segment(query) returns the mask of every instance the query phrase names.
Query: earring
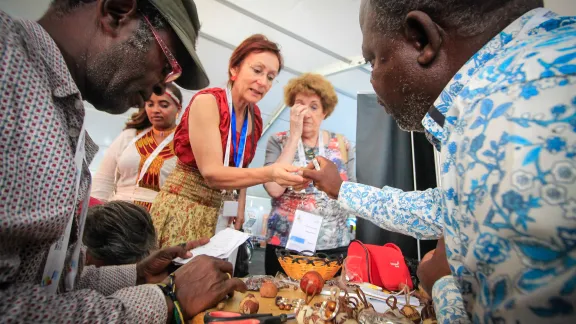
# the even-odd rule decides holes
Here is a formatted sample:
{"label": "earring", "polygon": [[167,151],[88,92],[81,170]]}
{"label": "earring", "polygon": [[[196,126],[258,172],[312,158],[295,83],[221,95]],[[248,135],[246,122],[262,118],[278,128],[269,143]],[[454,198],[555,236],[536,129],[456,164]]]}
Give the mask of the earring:
{"label": "earring", "polygon": [[232,76],[231,79],[231,81],[236,81],[236,76]]}

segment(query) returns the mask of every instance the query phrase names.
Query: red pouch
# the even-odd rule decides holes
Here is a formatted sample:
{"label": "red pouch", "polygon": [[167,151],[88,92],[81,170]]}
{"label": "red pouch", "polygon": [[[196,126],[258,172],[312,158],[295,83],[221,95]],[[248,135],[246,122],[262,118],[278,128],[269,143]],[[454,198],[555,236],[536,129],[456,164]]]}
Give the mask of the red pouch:
{"label": "red pouch", "polygon": [[346,263],[346,272],[356,274],[350,278],[349,274],[350,281],[368,282],[391,291],[396,291],[400,290],[398,285],[405,282],[412,291],[413,285],[409,271],[404,259],[402,252],[399,247],[392,243],[388,243],[383,246],[364,244],[357,240],[350,242],[348,250],[348,255]]}

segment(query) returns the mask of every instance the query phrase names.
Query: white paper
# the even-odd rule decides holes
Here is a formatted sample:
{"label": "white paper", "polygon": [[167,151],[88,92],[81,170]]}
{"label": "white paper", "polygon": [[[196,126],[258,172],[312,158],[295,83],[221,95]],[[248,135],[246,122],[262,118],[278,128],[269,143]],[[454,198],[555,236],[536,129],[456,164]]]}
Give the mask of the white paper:
{"label": "white paper", "polygon": [[300,210],[296,210],[292,227],[286,246],[286,249],[293,250],[300,252],[305,250],[315,252],[318,237],[322,223],[322,217],[306,212]]}
{"label": "white paper", "polygon": [[174,259],[174,262],[180,264],[185,264],[198,255],[206,255],[218,258],[225,259],[229,258],[234,252],[237,252],[237,248],[249,238],[249,235],[231,228],[226,228],[211,238],[209,243],[203,246],[198,247],[189,251],[193,254],[192,258],[186,259],[178,258]]}
{"label": "white paper", "polygon": [[227,217],[236,217],[238,214],[238,207],[239,205],[237,201],[224,201],[223,208],[222,216]]}

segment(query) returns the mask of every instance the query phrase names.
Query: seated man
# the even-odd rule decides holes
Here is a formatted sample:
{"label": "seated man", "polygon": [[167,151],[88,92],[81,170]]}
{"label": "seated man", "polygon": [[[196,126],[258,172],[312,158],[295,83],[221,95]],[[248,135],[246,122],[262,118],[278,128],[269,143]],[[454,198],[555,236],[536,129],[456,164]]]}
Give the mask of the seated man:
{"label": "seated man", "polygon": [[[421,238],[445,238],[445,253],[438,248],[429,261],[422,263],[419,273],[424,285],[431,287],[437,313],[447,322],[504,323],[570,323],[576,320],[576,101],[576,17],[563,17],[542,8],[541,0],[364,0],[361,5],[360,22],[363,35],[363,55],[372,67],[372,84],[380,102],[405,131],[424,131],[441,154],[441,183],[438,188],[420,192],[407,192],[387,187],[382,189],[341,181],[334,166],[320,157],[321,171],[306,170],[305,174],[321,189],[351,211],[385,228]],[[458,307],[463,297],[465,313]]]}
{"label": "seated man", "polygon": [[244,290],[246,286],[239,278],[230,278],[232,264],[204,256],[198,257],[176,271],[173,280],[178,288],[175,295],[160,287],[156,283],[171,284],[172,278],[167,278],[174,257],[191,257],[187,249],[208,241],[192,242],[158,251],[136,264],[102,267],[84,266],[81,239],[89,198],[91,179],[89,166],[98,148],[85,131],[84,99],[98,109],[119,115],[132,106],[140,106],[154,93],[163,94],[167,82],[173,81],[186,89],[200,89],[210,84],[196,54],[195,47],[200,24],[193,0],[53,0],[47,12],[38,22],[14,19],[0,10],[0,322],[14,322],[74,323],[79,322],[170,323],[172,319],[183,322],[218,302],[235,290]]}
{"label": "seated man", "polygon": [[83,241],[86,246],[86,265],[94,265],[98,267],[106,265],[120,265],[137,263],[149,255],[156,247],[156,234],[151,217],[146,209],[132,203],[121,201],[114,201],[90,207],[87,214]]}

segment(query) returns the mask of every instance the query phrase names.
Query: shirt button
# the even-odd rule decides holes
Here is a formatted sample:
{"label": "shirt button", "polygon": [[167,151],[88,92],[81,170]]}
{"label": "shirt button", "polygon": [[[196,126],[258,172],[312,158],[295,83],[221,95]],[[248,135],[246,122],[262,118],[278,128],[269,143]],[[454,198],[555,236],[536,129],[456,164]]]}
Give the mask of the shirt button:
{"label": "shirt button", "polygon": [[80,131],[79,130],[75,128],[71,128],[69,131],[69,136],[74,138],[79,137],[80,133]]}

